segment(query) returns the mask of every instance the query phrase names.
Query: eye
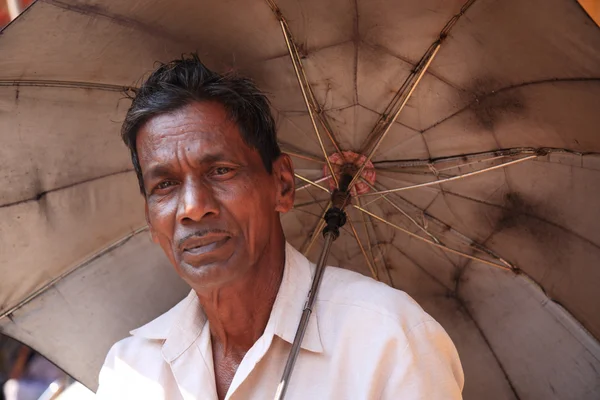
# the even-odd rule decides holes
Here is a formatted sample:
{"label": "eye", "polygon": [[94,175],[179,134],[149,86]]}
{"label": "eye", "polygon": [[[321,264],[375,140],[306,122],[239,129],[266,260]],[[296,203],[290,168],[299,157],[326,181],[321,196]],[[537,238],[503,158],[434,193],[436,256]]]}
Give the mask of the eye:
{"label": "eye", "polygon": [[212,170],[212,175],[215,176],[223,176],[229,174],[234,171],[234,169],[229,167],[217,167]]}
{"label": "eye", "polygon": [[159,183],[155,186],[155,190],[162,190],[167,189],[172,186],[174,186],[178,183],[172,180],[166,180]]}

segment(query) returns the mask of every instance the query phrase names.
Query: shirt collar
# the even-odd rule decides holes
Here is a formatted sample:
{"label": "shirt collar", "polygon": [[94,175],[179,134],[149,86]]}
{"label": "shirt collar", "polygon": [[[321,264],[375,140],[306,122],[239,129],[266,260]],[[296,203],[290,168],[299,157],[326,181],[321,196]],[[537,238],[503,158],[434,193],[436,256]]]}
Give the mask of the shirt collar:
{"label": "shirt collar", "polygon": [[[307,296],[315,266],[305,257],[286,242],[286,250],[284,272],[281,283],[264,335],[275,335],[292,344]],[[147,324],[131,332],[131,334],[153,340],[165,340],[162,350],[163,356],[166,361],[170,362],[177,358],[191,346],[200,335],[206,324],[207,320],[196,294],[192,289],[187,297],[166,313]],[[301,348],[313,352],[319,353],[323,351],[318,325],[318,307],[316,307],[309,321]]]}
{"label": "shirt collar", "polygon": [[[311,284],[311,280],[315,267],[311,262],[288,243],[286,243],[286,262],[282,282],[271,313],[269,324],[274,323],[274,334],[292,344],[294,339]],[[318,326],[318,307],[315,307],[309,321],[301,347],[303,349],[318,353],[323,353],[323,349]]]}

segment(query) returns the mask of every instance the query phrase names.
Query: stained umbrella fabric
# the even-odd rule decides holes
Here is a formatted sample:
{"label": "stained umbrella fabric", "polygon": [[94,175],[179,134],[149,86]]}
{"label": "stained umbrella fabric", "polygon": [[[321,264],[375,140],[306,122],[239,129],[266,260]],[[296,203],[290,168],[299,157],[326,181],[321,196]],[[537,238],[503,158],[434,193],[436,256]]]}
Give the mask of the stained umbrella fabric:
{"label": "stained umbrella fabric", "polygon": [[30,345],[93,389],[109,345],[176,304],[188,291],[146,232],[141,195],[118,129],[130,102],[126,96],[159,61],[168,61],[194,50],[211,69],[248,75],[269,94],[282,148],[292,156],[298,177],[295,209],[281,217],[288,240],[315,261],[322,241],[317,229],[335,183],[330,172],[338,173],[344,164],[358,174],[348,221],[332,250],[330,264],[358,271],[409,293],[445,327],[458,348],[466,375],[465,399],[592,399],[600,397],[600,177],[600,30],[574,0],[417,0],[197,1],[38,0],[0,34],[0,285],[0,331]]}

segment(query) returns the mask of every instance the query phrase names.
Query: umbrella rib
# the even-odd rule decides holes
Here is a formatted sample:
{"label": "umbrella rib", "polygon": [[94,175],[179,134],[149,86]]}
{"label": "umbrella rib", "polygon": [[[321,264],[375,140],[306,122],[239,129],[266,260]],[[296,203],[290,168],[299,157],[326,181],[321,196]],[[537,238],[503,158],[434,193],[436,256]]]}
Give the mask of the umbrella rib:
{"label": "umbrella rib", "polygon": [[[385,194],[381,196],[384,200],[408,219],[435,242],[439,244],[441,242],[436,236],[431,233],[425,228],[418,223],[418,222],[391,200],[387,196],[389,195]],[[377,188],[371,184],[365,179],[361,177],[361,180],[371,188],[372,190],[377,191]],[[363,205],[366,206],[372,202],[370,202]]]}
{"label": "umbrella rib", "polygon": [[277,5],[271,0],[265,0],[279,21],[282,32],[300,89],[315,133],[329,169],[337,187],[338,181],[333,168],[331,164],[320,133],[315,120],[315,113],[326,132],[331,142],[338,153],[342,154],[340,148],[331,131],[327,122],[323,119],[322,110],[315,98],[300,58],[298,50],[286,20]]}
{"label": "umbrella rib", "polygon": [[279,140],[278,142],[281,148],[282,148],[282,152],[289,154],[289,155],[297,158],[306,160],[321,164],[326,164],[326,161],[321,159],[314,155],[303,151],[303,150],[299,149],[293,145]]}
{"label": "umbrella rib", "polygon": [[378,280],[379,280],[377,272],[374,267],[366,252],[361,240],[355,227],[353,223],[350,219],[347,219],[354,237],[363,255],[372,275],[373,279]]}
{"label": "umbrella rib", "polygon": [[407,234],[412,237],[427,243],[435,247],[437,247],[445,251],[477,261],[503,270],[510,271],[514,271],[513,269],[472,255],[463,252],[459,250],[454,249],[447,246],[442,243],[437,243],[433,241],[418,235],[391,222],[359,206],[352,204],[353,207],[377,220],[386,224],[398,230]]}
{"label": "umbrella rib", "polygon": [[[361,213],[362,216],[369,219],[369,222],[373,228],[373,232],[377,241],[377,250],[379,254],[382,265],[383,263],[383,268],[389,280],[390,286],[395,287],[394,281],[389,268],[383,252],[381,249],[381,245],[385,243],[380,242],[379,236],[374,224],[372,217],[367,215],[368,214]],[[376,258],[373,253],[371,248],[371,255],[375,263]],[[357,202],[360,201],[356,198]],[[364,222],[366,223],[366,218]]]}
{"label": "umbrella rib", "polygon": [[304,245],[301,252],[306,256],[314,244],[325,224],[324,216],[331,205],[331,201],[328,201],[327,205],[324,209],[318,222],[310,237],[309,241]]}
{"label": "umbrella rib", "polygon": [[285,153],[293,157],[310,161],[321,164],[326,164],[326,162],[316,158],[310,156],[295,152],[289,151],[282,151]]}
{"label": "umbrella rib", "polygon": [[294,204],[293,209],[298,209],[302,207],[308,206],[321,203],[329,200],[327,199],[316,199],[314,200],[305,202],[297,204]]}
{"label": "umbrella rib", "polygon": [[[516,148],[511,148],[488,151],[441,157],[430,159],[416,159],[396,160],[376,161],[372,164],[377,168],[405,168],[426,166],[455,161],[479,157],[492,156],[491,158],[477,160],[480,161],[488,161],[496,157],[505,157],[532,154],[546,155],[556,153],[565,153],[578,156],[600,155],[598,152],[583,152],[566,148],[544,147],[539,148],[527,147],[518,147]],[[443,171],[442,168],[437,171]]]}
{"label": "umbrella rib", "polygon": [[9,316],[19,309],[23,307],[44,293],[59,282],[76,271],[88,265],[97,259],[123,245],[135,236],[149,229],[148,226],[144,226],[133,231],[126,236],[118,240],[112,244],[93,255],[79,265],[49,281],[40,288],[22,300],[12,307],[4,311],[0,315],[0,320]]}
{"label": "umbrella rib", "polygon": [[538,157],[538,155],[532,155],[530,156],[524,157],[508,162],[476,171],[455,176],[447,178],[429,182],[398,188],[366,193],[358,196],[363,197],[377,195],[381,196],[365,204],[365,206],[380,199],[385,194],[403,191],[423,187],[436,185],[447,182],[461,179],[498,169],[533,159]]}
{"label": "umbrella rib", "polygon": [[[453,234],[458,237],[469,246],[486,254],[496,259],[509,268],[516,269],[516,267],[491,250],[448,225],[442,221],[429,214],[424,210],[409,202],[401,197],[400,198],[418,210],[423,213],[423,215],[440,224]],[[431,239],[437,243],[442,243],[439,239],[401,209],[398,205],[388,198],[388,195],[383,195],[384,198],[388,203],[399,211],[421,230],[428,235]],[[380,184],[381,188],[385,186]],[[376,189],[373,186],[372,189]]]}
{"label": "umbrella rib", "polygon": [[[324,187],[320,185],[316,182],[314,182],[307,178],[299,174],[295,173],[294,172],[295,177],[305,182],[310,186],[313,186],[319,189],[328,193],[330,193],[330,191]],[[322,179],[318,180],[321,181],[321,180]]]}
{"label": "umbrella rib", "polygon": [[313,184],[317,184],[322,182],[326,180],[331,178],[331,174],[326,176],[306,184],[297,188],[296,187],[296,192],[303,190],[313,185]]}
{"label": "umbrella rib", "polygon": [[[365,214],[361,213],[360,213],[364,229],[367,237],[369,254],[375,268],[375,270],[377,270],[377,266],[376,259],[373,252],[373,244],[372,246],[373,241],[371,235],[369,231],[367,220],[367,216]],[[389,270],[387,269],[387,265],[385,265],[385,261],[382,259],[383,264],[385,269],[389,274]],[[362,206],[360,199],[355,197],[356,200],[359,206]]]}
{"label": "umbrella rib", "polygon": [[[301,252],[306,256],[309,252],[311,248],[314,244],[319,235],[318,235],[322,230],[324,228],[325,222],[324,216],[331,205],[331,200],[329,199],[326,207],[322,209],[322,213],[320,216],[310,213],[319,218],[317,224],[308,241],[304,244]],[[312,194],[310,190],[307,190],[308,194],[316,201],[316,197]],[[299,211],[305,211],[303,210],[296,210]]]}
{"label": "umbrella rib", "polygon": [[452,17],[441,30],[436,41],[433,42],[416,65],[390,102],[375,125],[362,147],[360,153],[363,154],[369,150],[368,155],[354,176],[349,186],[352,187],[361,175],[368,162],[370,161],[402,111],[434,59],[438,52],[443,42],[448,36],[451,30],[466,11],[473,5],[476,0],[469,0],[464,3],[459,12]]}
{"label": "umbrella rib", "polygon": [[410,73],[383,112],[363,144],[359,153],[364,153],[371,149],[370,153],[374,153],[394,122],[395,122],[413,93],[440,48],[441,44],[438,40],[430,47],[414,69]]}
{"label": "umbrella rib", "polygon": [[46,80],[35,80],[30,79],[26,80],[0,80],[0,87],[50,87],[54,88],[87,89],[87,90],[91,89],[118,92],[134,92],[138,90],[136,87],[98,83],[77,81]]}
{"label": "umbrella rib", "polygon": [[304,100],[316,135],[321,149],[328,167],[332,175],[337,187],[338,182],[333,168],[330,161],[318,128],[316,124],[314,115],[313,114],[313,109],[310,104],[307,95],[306,89],[299,72],[300,67],[298,64],[299,60],[295,60],[295,53],[292,49],[291,44],[291,40],[287,33],[286,25],[283,21],[279,21],[289,50],[293,65]]}
{"label": "umbrella rib", "polygon": [[510,156],[505,155],[501,155],[499,156],[491,157],[478,160],[461,164],[456,165],[440,169],[436,169],[437,173],[439,173],[450,170],[464,167],[477,164],[484,162],[487,162],[505,158]]}
{"label": "umbrella rib", "polygon": [[[392,102],[388,108],[393,107],[392,103],[401,102],[391,118],[389,118],[389,112],[384,112],[378,121],[367,139],[361,150],[361,154],[366,152],[367,149],[372,148],[354,176],[349,187],[353,186],[361,175],[367,164],[372,158],[384,139],[390,131],[393,124],[397,119],[420,82],[424,74],[430,65],[441,46],[441,42],[437,41],[428,53],[411,73],[398,92],[400,96],[395,97]],[[376,142],[371,146],[372,141]]]}
{"label": "umbrella rib", "polygon": [[[436,243],[441,244],[441,240],[419,223],[400,207],[390,199],[387,196],[389,195],[383,195],[384,199],[394,208],[407,218],[409,220],[420,230],[428,236]],[[372,190],[378,190],[368,182],[361,177],[361,178],[367,185],[371,187]],[[444,254],[452,264],[452,260],[450,260],[444,252]]]}
{"label": "umbrella rib", "polygon": [[[517,147],[517,148],[497,149],[499,150],[470,153],[441,157],[430,159],[416,159],[396,160],[376,161],[372,164],[377,168],[394,168],[417,167],[426,166],[455,161],[465,160],[465,159],[490,156],[494,157],[499,156],[514,156],[528,154],[550,153],[556,149],[549,148]],[[560,151],[564,151],[567,149],[560,149]],[[581,155],[581,153],[576,154]]]}

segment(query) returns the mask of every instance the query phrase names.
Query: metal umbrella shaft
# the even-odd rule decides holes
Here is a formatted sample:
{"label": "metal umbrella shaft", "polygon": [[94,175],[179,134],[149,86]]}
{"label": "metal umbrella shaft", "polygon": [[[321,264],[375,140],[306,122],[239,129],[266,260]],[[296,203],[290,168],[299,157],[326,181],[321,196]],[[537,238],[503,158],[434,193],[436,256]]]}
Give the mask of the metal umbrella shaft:
{"label": "metal umbrella shaft", "polygon": [[345,173],[340,177],[339,183],[340,187],[332,193],[331,202],[332,206],[326,213],[324,217],[326,225],[323,231],[325,242],[318,260],[310,289],[303,310],[302,314],[283,374],[275,396],[275,400],[282,400],[285,396],[289,383],[300,349],[317,296],[323,276],[326,264],[332,244],[339,236],[339,228],[345,224],[346,220],[346,216],[344,209],[349,199],[348,187],[352,179],[352,175]]}
{"label": "metal umbrella shaft", "polygon": [[324,235],[325,239],[325,243],[316,267],[312,283],[295,336],[293,344],[279,385],[275,397],[276,400],[280,400],[284,398],[301,346],[302,341],[305,334],[312,311],[322,279],[331,246],[336,237],[331,231]]}

